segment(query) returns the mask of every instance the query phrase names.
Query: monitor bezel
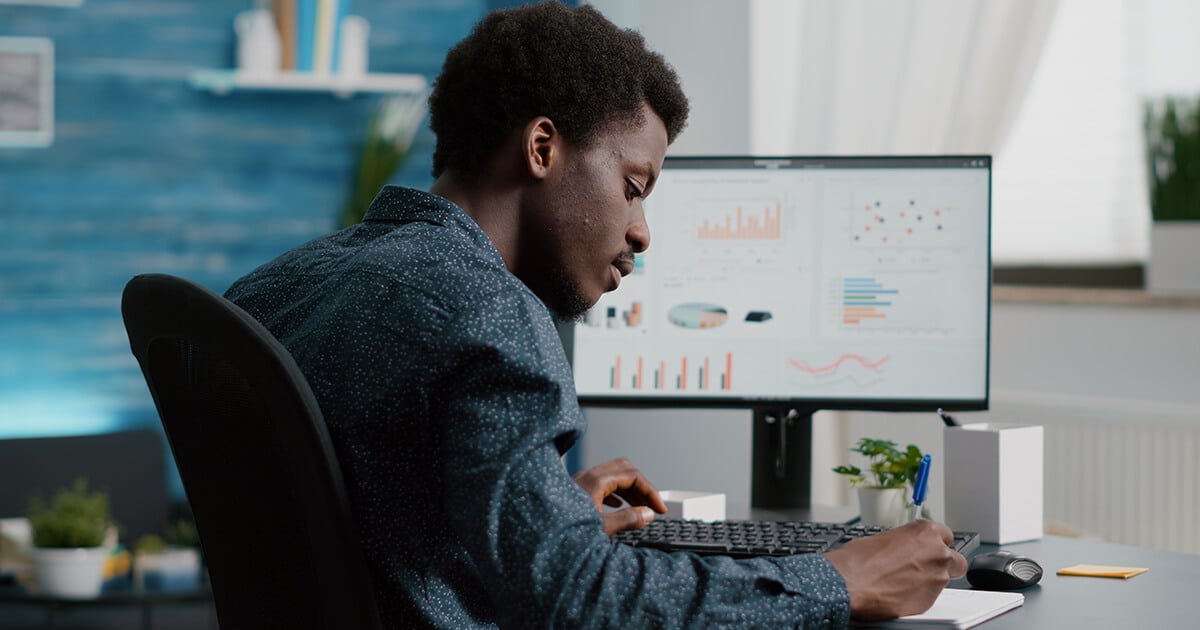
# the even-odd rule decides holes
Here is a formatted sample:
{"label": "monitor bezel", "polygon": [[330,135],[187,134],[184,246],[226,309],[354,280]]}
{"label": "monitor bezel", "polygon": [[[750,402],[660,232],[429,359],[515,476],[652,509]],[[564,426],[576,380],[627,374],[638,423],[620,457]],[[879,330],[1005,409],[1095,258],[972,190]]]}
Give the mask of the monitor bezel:
{"label": "monitor bezel", "polygon": [[[754,156],[721,155],[717,156],[683,155],[665,157],[663,169],[690,166],[694,168],[720,168],[723,162],[741,166],[758,163],[762,169],[778,168],[785,161],[790,167],[815,168],[876,168],[900,166],[910,168],[985,168],[988,174],[987,233],[987,299],[986,305],[984,391],[982,398],[858,399],[844,398],[796,397],[783,398],[738,396],[606,396],[576,393],[580,406],[614,408],[779,408],[809,410],[904,411],[931,411],[939,408],[956,411],[981,411],[989,409],[993,265],[992,260],[992,156],[987,154],[908,155]],[[573,339],[576,322],[567,322],[559,327],[568,360],[573,368],[575,359]],[[967,165],[968,161],[980,161],[980,165]]]}

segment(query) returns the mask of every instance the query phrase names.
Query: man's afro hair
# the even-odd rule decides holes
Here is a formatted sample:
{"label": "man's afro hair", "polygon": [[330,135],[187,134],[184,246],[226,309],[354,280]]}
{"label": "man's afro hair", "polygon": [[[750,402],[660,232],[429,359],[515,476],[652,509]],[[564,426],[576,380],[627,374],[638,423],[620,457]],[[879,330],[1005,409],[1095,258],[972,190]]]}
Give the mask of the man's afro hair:
{"label": "man's afro hair", "polygon": [[641,34],[618,28],[589,5],[570,9],[553,0],[544,2],[493,12],[476,25],[471,34],[450,50],[429,99],[431,126],[438,139],[433,159],[434,178],[448,169],[467,181],[477,181],[497,148],[509,135],[537,116],[548,116],[566,141],[584,148],[613,122],[635,127],[643,124],[642,103],[647,104],[664,122],[671,143],[687,123],[688,103],[674,71],[659,54],[647,50]]}

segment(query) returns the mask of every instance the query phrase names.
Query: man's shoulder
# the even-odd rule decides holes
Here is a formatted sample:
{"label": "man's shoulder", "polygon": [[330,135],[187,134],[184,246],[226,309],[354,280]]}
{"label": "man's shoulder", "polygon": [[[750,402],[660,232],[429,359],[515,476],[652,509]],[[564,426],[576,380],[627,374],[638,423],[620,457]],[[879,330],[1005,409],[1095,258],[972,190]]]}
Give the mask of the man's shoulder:
{"label": "man's shoulder", "polygon": [[458,226],[435,221],[413,221],[402,224],[365,223],[310,241],[283,254],[236,281],[225,294],[236,302],[255,296],[285,293],[292,297],[317,292],[331,298],[352,287],[357,301],[365,305],[372,302],[390,303],[397,312],[414,302],[431,304],[447,311],[473,310],[482,304],[503,302],[528,290],[506,268],[494,249],[484,248]]}
{"label": "man's shoulder", "polygon": [[494,249],[486,249],[464,237],[452,226],[423,223],[407,225],[405,230],[397,230],[373,242],[352,268],[365,273],[372,273],[426,294],[449,307],[459,310],[495,297],[524,291],[524,285],[509,272]]}

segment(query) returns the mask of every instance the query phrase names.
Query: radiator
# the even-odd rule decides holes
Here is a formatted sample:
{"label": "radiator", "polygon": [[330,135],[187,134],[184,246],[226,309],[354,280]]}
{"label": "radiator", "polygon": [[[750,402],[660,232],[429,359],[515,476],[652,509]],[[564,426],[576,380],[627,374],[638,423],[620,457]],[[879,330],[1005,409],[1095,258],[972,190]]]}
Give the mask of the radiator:
{"label": "radiator", "polygon": [[1035,394],[1024,392],[994,392],[991,419],[998,422],[1024,421],[1045,426],[1045,515],[1049,533],[1075,532],[1111,542],[1179,552],[1200,553],[1200,405],[1151,403],[1121,399]]}

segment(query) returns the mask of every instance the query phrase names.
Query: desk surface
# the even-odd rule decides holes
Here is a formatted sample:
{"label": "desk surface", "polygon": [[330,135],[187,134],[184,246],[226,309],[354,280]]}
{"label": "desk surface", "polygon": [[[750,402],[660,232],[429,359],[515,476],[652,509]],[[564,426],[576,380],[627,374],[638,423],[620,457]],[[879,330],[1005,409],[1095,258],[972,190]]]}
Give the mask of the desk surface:
{"label": "desk surface", "polygon": [[[986,630],[1073,628],[1103,629],[1110,628],[1192,628],[1200,626],[1200,556],[1151,550],[1128,546],[1048,536],[1039,541],[1007,545],[1002,548],[1033,558],[1041,564],[1045,572],[1039,584],[1021,591],[1025,596],[1024,605],[980,626]],[[1145,567],[1150,570],[1129,580],[1103,578],[1057,576],[1057,570],[1077,564],[1092,564]],[[952,587],[969,588],[964,578],[951,583]],[[995,550],[997,545],[982,545],[980,552]]]}
{"label": "desk surface", "polygon": [[[1050,536],[1037,541],[999,546],[984,543],[977,553],[1004,549],[1030,557],[1043,566],[1044,575],[1039,584],[1024,590],[1025,605],[978,626],[984,630],[1030,630],[1071,628],[1104,629],[1200,628],[1200,555],[1158,551],[1123,545]],[[811,510],[751,510],[750,518],[840,521],[856,516],[856,509],[814,506]],[[1149,568],[1147,572],[1127,580],[1056,575],[1057,570],[1079,564],[1111,565]],[[963,577],[949,584],[955,588],[971,588]],[[730,518],[746,518],[739,514]]]}

